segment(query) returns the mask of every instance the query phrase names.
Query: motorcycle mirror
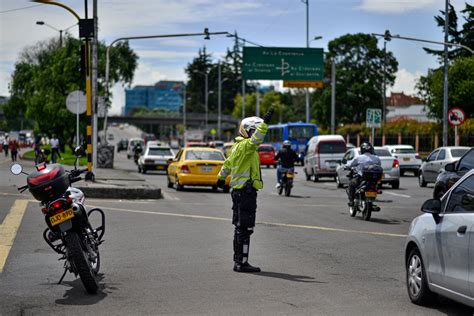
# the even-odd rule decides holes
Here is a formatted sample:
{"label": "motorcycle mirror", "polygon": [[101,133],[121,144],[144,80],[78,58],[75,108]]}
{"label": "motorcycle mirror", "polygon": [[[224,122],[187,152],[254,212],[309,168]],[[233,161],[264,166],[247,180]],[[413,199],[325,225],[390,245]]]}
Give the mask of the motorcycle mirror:
{"label": "motorcycle mirror", "polygon": [[18,174],[22,173],[22,167],[21,165],[16,163],[17,164],[13,164],[10,169],[12,174],[16,175],[20,175]]}
{"label": "motorcycle mirror", "polygon": [[75,148],[74,153],[77,158],[79,158],[83,156],[84,152],[84,151],[81,146],[79,146]]}

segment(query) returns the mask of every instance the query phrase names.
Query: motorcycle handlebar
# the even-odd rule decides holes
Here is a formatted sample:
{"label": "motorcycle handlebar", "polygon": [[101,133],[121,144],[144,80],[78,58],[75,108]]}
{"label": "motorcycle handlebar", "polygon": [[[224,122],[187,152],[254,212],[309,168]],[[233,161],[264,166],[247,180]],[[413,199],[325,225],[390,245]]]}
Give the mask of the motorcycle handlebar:
{"label": "motorcycle handlebar", "polygon": [[82,178],[80,177],[74,177],[70,179],[70,183],[72,183],[77,182],[82,180]]}

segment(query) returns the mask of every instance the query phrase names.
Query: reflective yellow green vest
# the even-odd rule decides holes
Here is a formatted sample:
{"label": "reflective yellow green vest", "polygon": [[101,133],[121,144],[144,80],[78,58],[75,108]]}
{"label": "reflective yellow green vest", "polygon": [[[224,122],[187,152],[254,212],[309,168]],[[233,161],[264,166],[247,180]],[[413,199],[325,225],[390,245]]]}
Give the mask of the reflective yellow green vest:
{"label": "reflective yellow green vest", "polygon": [[230,183],[230,187],[234,189],[240,189],[244,187],[247,181],[252,180],[253,187],[258,190],[263,188],[263,182],[261,178],[259,155],[257,151],[258,147],[264,140],[268,127],[264,122],[258,125],[256,130],[250,138],[237,137],[231,151],[230,155],[225,161],[221,170],[218,176],[219,179],[225,179],[230,174],[231,178]]}

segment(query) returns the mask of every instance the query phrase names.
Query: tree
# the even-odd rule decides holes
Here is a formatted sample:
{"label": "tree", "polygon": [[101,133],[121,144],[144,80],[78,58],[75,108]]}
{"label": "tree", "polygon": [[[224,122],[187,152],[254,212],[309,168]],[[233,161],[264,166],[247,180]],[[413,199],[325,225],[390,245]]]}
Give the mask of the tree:
{"label": "tree", "polygon": [[[458,18],[453,5],[449,4],[448,17],[448,40],[449,42],[461,44],[474,49],[474,6],[470,5],[466,2],[465,7],[461,12],[465,21],[460,31],[458,28]],[[459,57],[468,57],[472,54],[467,50],[463,48],[451,48],[448,52],[448,58],[450,61]],[[424,48],[425,51],[438,57],[440,63],[444,63],[444,49],[440,50],[436,50],[427,48]],[[444,34],[445,15],[445,11],[440,10],[440,15],[434,17],[438,27],[442,28]]]}
{"label": "tree", "polygon": [[186,94],[188,99],[186,104],[187,108],[186,107],[187,112],[197,112],[204,113],[205,107],[205,78],[203,73],[208,73],[209,78],[208,79],[210,83],[212,77],[211,76],[210,71],[212,67],[212,55],[207,52],[205,47],[204,47],[198,51],[198,56],[194,58],[192,62],[188,64],[185,70],[187,74],[188,78],[188,82],[186,88]]}
{"label": "tree", "polygon": [[[458,58],[454,60],[448,71],[449,83],[448,92],[448,101],[449,107],[459,107],[464,110],[468,117],[474,117],[474,94],[471,92],[474,91],[474,56],[467,58]],[[419,96],[429,108],[431,116],[440,120],[443,118],[443,100],[444,90],[443,69],[437,69],[435,70],[430,70],[426,76],[422,76],[418,82],[416,87],[418,91]]]}
{"label": "tree", "polygon": [[[333,58],[336,63],[336,109],[337,113],[336,117],[340,123],[359,123],[365,120],[366,109],[370,107],[382,107],[383,98],[382,94],[384,61],[385,63],[385,81],[387,87],[392,86],[395,80],[395,75],[398,69],[398,62],[390,51],[386,53],[377,47],[377,39],[373,36],[366,34],[359,33],[344,35],[329,42],[325,63],[325,73],[329,76],[331,72],[331,62]],[[316,116],[318,122],[329,122],[330,116],[330,85],[322,91],[317,91],[314,95],[313,112]]]}
{"label": "tree", "polygon": [[[34,121],[35,133],[58,134],[63,141],[71,144],[75,133],[75,116],[67,110],[65,102],[67,96],[71,91],[78,90],[85,91],[85,80],[80,74],[80,63],[81,41],[68,36],[63,41],[64,47],[59,47],[57,40],[39,42],[35,45],[27,48],[23,51],[12,75],[10,87],[11,98],[5,108],[5,113],[8,121],[13,122],[18,113],[24,113],[26,117]],[[130,49],[127,42],[123,42],[114,47],[111,53],[111,60],[110,83],[122,82],[130,84],[133,79],[133,75],[137,65],[138,56]],[[99,92],[104,91],[105,61],[105,43],[99,43],[99,67],[98,72]],[[81,130],[85,131],[85,123],[83,118]]]}

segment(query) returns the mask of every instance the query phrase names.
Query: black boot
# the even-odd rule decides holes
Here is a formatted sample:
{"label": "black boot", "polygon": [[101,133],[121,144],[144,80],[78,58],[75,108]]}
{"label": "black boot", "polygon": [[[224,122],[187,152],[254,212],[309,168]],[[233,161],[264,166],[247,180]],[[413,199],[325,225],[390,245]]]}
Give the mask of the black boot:
{"label": "black boot", "polygon": [[243,263],[235,262],[233,270],[236,272],[251,273],[261,272],[261,270],[259,267],[255,267],[251,265],[247,262]]}

